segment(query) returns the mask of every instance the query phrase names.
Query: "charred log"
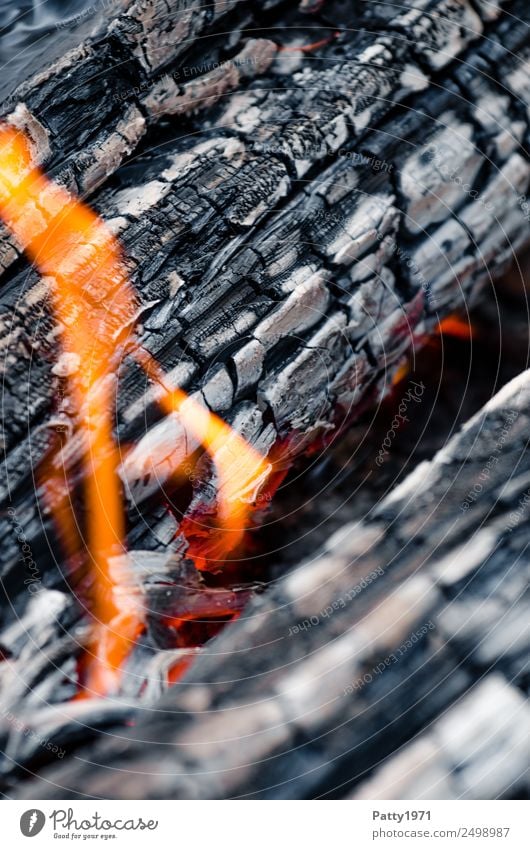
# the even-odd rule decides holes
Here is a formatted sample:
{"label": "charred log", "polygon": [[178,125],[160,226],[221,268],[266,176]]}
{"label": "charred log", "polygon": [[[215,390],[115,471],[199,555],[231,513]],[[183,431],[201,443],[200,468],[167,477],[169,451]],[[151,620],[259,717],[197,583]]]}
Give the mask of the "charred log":
{"label": "charred log", "polygon": [[[315,24],[287,3],[216,3],[211,13],[198,4],[179,4],[167,30],[166,4],[122,2],[123,12],[10,95],[3,108],[3,118],[29,133],[39,162],[55,180],[89,200],[121,238],[139,303],[134,325],[141,346],[157,358],[172,383],[230,422],[260,453],[272,457],[279,475],[314,444],[336,441],[365,408],[381,399],[405,353],[418,350],[444,317],[474,305],[530,239],[528,216],[530,47],[527,4],[419,0],[399,5],[358,3],[354,27],[342,3],[324,3]],[[405,484],[371,520],[330,545],[329,551],[262,596],[259,581],[203,580],[186,557],[203,540],[193,520],[215,518],[219,480],[177,416],[161,417],[158,387],[126,356],[116,371],[116,440],[131,447],[119,471],[129,503],[127,595],[143,598],[147,632],[124,672],[123,698],[110,707],[102,700],[66,705],[78,688],[80,659],[91,625],[79,601],[90,578],[75,558],[66,569],[39,471],[66,469],[75,498],[80,479],[78,425],[65,385],[69,364],[59,351],[57,326],[49,304],[50,284],[26,264],[21,246],[5,230],[1,238],[0,339],[2,350],[4,464],[0,483],[3,605],[0,646],[11,665],[2,667],[9,772],[43,757],[42,735],[74,747],[103,729],[141,718],[141,702],[168,710],[167,722],[147,715],[139,723],[171,772],[193,776],[174,780],[170,792],[176,796],[311,795],[354,787],[388,755],[458,702],[493,664],[508,705],[519,706],[520,649],[503,652],[494,638],[488,654],[463,663],[470,640],[480,640],[480,600],[494,582],[509,573],[508,595],[518,596],[508,557],[492,557],[505,533],[490,512],[495,493],[458,514],[456,489],[446,501],[449,516],[430,517],[424,529],[415,524],[439,489],[447,457],[461,457],[463,436],[412,480],[427,481],[410,507]],[[459,582],[443,584],[441,564],[485,520],[492,547],[464,599],[478,631],[460,640],[447,603]],[[202,654],[173,627],[175,620],[213,619],[208,635],[243,611],[243,618],[209,646],[227,646],[228,660]],[[327,622],[288,639],[289,629],[324,610],[366,574],[381,568],[386,576]],[[431,622],[408,652],[352,700],[339,694]],[[63,763],[58,783],[94,795],[114,794],[98,771],[88,777]],[[129,734],[120,757],[133,772],[120,792],[138,793],[134,771],[153,764]],[[252,741],[242,764],[237,746],[227,751],[225,713],[231,706]],[[485,444],[464,468],[469,486],[495,429],[484,412],[484,429],[469,428]],[[194,468],[194,486],[177,497],[171,488],[171,473],[184,461]],[[286,646],[286,670],[272,670],[268,643]],[[189,667],[184,685],[156,702],[169,679]],[[186,737],[212,742],[171,760]],[[388,722],[396,688],[400,718],[419,706],[410,722]],[[108,294],[83,289],[87,311]],[[201,776],[205,756],[219,765],[219,775]],[[115,314],[114,332],[121,334],[131,317]],[[27,546],[39,575],[29,567],[20,546]],[[323,681],[332,695],[324,707],[319,698]],[[193,711],[216,711],[206,725]],[[322,734],[330,746],[322,756],[317,741]],[[395,628],[381,629],[395,610]],[[174,709],[187,714],[174,728]],[[300,602],[299,584],[307,588],[307,602]],[[514,487],[510,510],[523,491]],[[125,576],[123,558],[112,567]],[[517,428],[527,420],[518,406]],[[156,776],[148,793],[158,795]]]}
{"label": "charred log", "polygon": [[[400,783],[397,794],[417,793],[421,781],[423,797],[487,798],[523,790],[526,768],[524,751],[530,720],[525,696],[529,642],[527,580],[523,566],[528,545],[527,509],[530,453],[527,446],[530,375],[527,371],[502,390],[432,461],[421,464],[364,522],[342,528],[319,553],[247,606],[243,619],[227,628],[198,659],[184,678],[155,703],[155,711],[136,711],[137,723],[119,741],[91,749],[90,763],[79,760],[53,767],[25,791],[32,798],[73,793],[77,796],[210,798],[239,797],[296,798],[342,794],[374,775],[358,795],[391,793],[401,761],[416,765],[409,784]],[[60,739],[63,707],[48,710],[43,728]],[[424,729],[423,733],[379,772],[377,765]],[[109,765],[120,770],[119,791],[116,787]],[[494,770],[490,757],[498,758],[503,768]],[[493,737],[501,741],[498,748],[485,742]],[[463,711],[469,721],[457,722]]]}
{"label": "charred log", "polygon": [[[466,4],[459,4],[467,24],[449,19],[441,28],[444,43],[435,49],[440,20],[434,15],[421,17],[421,27],[438,26],[426,41],[424,62],[442,75],[430,89],[396,111],[396,102],[405,96],[403,77],[412,89],[429,85],[424,74],[410,65],[422,39],[407,47],[400,19],[393,40],[384,26],[383,45],[373,46],[374,36],[343,36],[321,49],[332,69],[303,68],[287,75],[282,65],[208,112],[206,140],[190,144],[189,136],[170,133],[162,152],[145,151],[115,174],[112,187],[101,189],[93,201],[123,239],[139,301],[140,343],[158,358],[174,382],[229,420],[265,455],[279,440],[297,435],[288,460],[326,433],[337,433],[370,391],[382,392],[391,370],[413,341],[432,330],[443,315],[469,305],[530,235],[522,201],[530,176],[523,148],[529,127],[521,105],[527,83],[526,43],[528,26],[503,19],[482,24]],[[30,271],[6,272],[2,297],[6,476],[3,496],[16,504],[28,538],[39,534],[37,508],[28,493],[36,467],[57,448],[57,431],[71,433],[75,426],[64,390],[64,370],[57,360],[57,334],[47,301],[49,284]],[[177,464],[196,450],[175,417],[157,422],[156,386],[146,387],[135,366],[125,362],[118,379],[117,437],[137,445],[120,470],[133,511],[158,491]],[[37,120],[39,137],[50,135],[36,102],[29,100],[12,118],[28,127]],[[324,123],[310,119],[330,88],[336,92]],[[75,437],[67,441],[55,462],[73,466],[77,451]],[[48,168],[59,175],[64,151],[50,153]],[[362,50],[382,52],[381,64],[364,63]],[[353,81],[359,67],[371,78],[373,94],[366,95],[368,82]],[[156,521],[148,542],[132,533],[135,544],[156,545]],[[484,26],[494,27],[485,46],[478,36]],[[490,80],[502,68],[507,80],[500,86]],[[464,48],[474,32],[478,45],[466,53]],[[244,127],[247,114],[256,114],[256,125]],[[462,51],[459,64],[446,71],[457,51]],[[39,95],[54,104],[53,89]],[[195,500],[211,501],[203,488]],[[203,114],[190,127],[200,132]],[[88,310],[96,293],[86,292]],[[61,79],[60,68],[49,79]]]}

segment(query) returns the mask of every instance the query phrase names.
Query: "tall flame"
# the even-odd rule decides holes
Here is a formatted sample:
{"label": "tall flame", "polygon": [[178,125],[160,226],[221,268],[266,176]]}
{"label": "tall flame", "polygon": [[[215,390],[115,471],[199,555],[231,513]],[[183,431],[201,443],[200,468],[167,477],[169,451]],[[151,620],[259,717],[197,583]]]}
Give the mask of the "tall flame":
{"label": "tall flame", "polygon": [[[139,629],[138,615],[125,614],[116,607],[108,558],[122,548],[124,536],[124,512],[116,468],[118,459],[112,436],[112,387],[111,370],[117,354],[113,331],[134,314],[135,298],[127,280],[119,245],[103,222],[88,208],[46,177],[34,165],[30,142],[21,132],[4,125],[0,130],[0,215],[27,254],[50,284],[53,309],[61,330],[63,351],[68,354],[70,388],[82,425],[84,448],[87,547],[94,576],[92,611],[96,624],[89,687],[100,693],[113,686],[113,672],[123,662]],[[91,292],[93,303],[83,294],[83,290]]]}
{"label": "tall flame", "polygon": [[[116,688],[120,668],[143,627],[141,610],[121,610],[115,600],[114,586],[109,567],[109,557],[123,550],[125,533],[122,495],[117,470],[119,457],[113,437],[112,404],[118,358],[131,349],[150,377],[166,389],[161,402],[166,414],[179,413],[184,425],[207,450],[215,461],[219,482],[219,517],[227,536],[227,551],[237,545],[248,522],[249,504],[257,488],[270,473],[270,465],[222,420],[191,400],[182,390],[168,387],[162,370],[147,352],[133,342],[115,341],[122,327],[132,326],[137,304],[134,292],[129,282],[120,245],[103,221],[88,207],[43,174],[33,161],[31,142],[20,130],[6,124],[0,126],[0,216],[50,285],[53,309],[61,331],[62,347],[68,363],[67,373],[84,441],[85,490],[87,546],[94,578],[92,613],[96,623],[86,690],[103,693]],[[51,503],[57,522],[64,513],[64,499]]]}

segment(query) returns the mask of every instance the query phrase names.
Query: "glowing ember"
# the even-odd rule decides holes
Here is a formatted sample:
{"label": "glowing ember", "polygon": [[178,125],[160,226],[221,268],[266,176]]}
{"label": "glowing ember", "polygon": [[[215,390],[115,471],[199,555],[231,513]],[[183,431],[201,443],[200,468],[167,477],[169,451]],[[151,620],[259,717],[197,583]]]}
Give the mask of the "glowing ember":
{"label": "glowing ember", "polygon": [[438,331],[440,335],[452,336],[464,340],[470,340],[474,338],[474,330],[469,320],[465,321],[457,316],[449,316],[438,323]]}
{"label": "glowing ember", "polygon": [[309,44],[303,45],[283,46],[279,48],[279,52],[311,52],[329,44],[341,34],[338,30],[331,35],[321,40]]}
{"label": "glowing ember", "polygon": [[[166,387],[164,374],[146,351],[123,339],[116,343],[116,335],[123,326],[132,326],[137,304],[127,276],[119,243],[99,217],[63,188],[53,183],[34,165],[31,144],[23,133],[6,124],[0,126],[0,216],[51,286],[53,309],[61,329],[63,354],[68,366],[66,370],[81,425],[84,449],[87,549],[94,578],[92,612],[96,625],[87,674],[87,690],[101,694],[117,688],[120,668],[143,627],[141,610],[118,608],[108,558],[124,550],[124,511],[117,469],[119,460],[112,432],[112,395],[115,388],[115,371],[119,358],[130,349],[152,378],[167,389],[161,403],[167,413],[178,413],[185,426],[212,455],[219,479],[219,517],[224,536],[223,547],[227,553],[240,542],[255,495],[272,467],[222,420],[189,399],[184,391]],[[73,544],[78,528],[70,507],[66,476],[63,481],[49,480],[48,495],[56,520],[63,528],[65,538]]]}
{"label": "glowing ember", "polygon": [[398,366],[392,378],[391,382],[391,386],[395,387],[400,384],[409,373],[410,371],[410,363],[407,359],[402,363]]}

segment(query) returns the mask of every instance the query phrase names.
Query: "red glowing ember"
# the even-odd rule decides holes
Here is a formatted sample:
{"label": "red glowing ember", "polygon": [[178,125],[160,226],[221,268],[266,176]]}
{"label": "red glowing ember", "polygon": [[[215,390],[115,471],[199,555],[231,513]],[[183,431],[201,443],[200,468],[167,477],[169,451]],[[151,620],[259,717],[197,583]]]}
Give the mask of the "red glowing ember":
{"label": "red glowing ember", "polygon": [[283,46],[279,48],[279,52],[299,52],[308,53],[325,46],[329,44],[341,34],[337,31],[325,38],[315,42],[303,45]]}
{"label": "red glowing ember", "polygon": [[441,335],[450,336],[464,340],[471,340],[474,336],[474,330],[469,320],[466,321],[459,317],[453,315],[446,318],[439,322],[438,331]]}

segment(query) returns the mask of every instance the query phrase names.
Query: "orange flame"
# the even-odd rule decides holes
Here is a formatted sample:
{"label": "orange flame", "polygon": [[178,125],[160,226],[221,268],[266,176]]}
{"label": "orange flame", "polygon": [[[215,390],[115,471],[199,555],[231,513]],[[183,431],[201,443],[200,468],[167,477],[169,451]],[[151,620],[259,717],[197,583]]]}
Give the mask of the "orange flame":
{"label": "orange flame", "polygon": [[391,379],[391,385],[393,388],[399,385],[404,378],[408,375],[411,369],[410,363],[408,359],[403,362],[399,364]]}
{"label": "orange flame", "polygon": [[[196,402],[180,389],[172,389],[167,385],[166,378],[158,364],[145,349],[137,345],[132,353],[150,378],[161,386],[164,391],[159,402],[166,414],[178,413],[184,426],[208,452],[215,464],[219,483],[217,495],[218,503],[218,515],[222,528],[222,544],[216,553],[221,560],[238,546],[248,525],[250,514],[250,506],[255,500],[259,491],[271,473],[273,467],[235,431],[221,419]],[[195,562],[198,568],[207,568],[206,560],[197,558]]]}
{"label": "orange flame", "polygon": [[[122,494],[117,473],[118,453],[113,439],[112,404],[117,358],[125,352],[125,342],[116,343],[116,335],[122,327],[131,325],[136,311],[136,299],[127,277],[120,245],[103,221],[80,201],[46,177],[34,164],[30,140],[20,131],[6,124],[0,126],[0,216],[51,286],[53,308],[61,330],[63,354],[67,359],[67,372],[84,440],[85,489],[87,547],[94,575],[92,613],[96,623],[92,658],[89,662],[87,690],[104,693],[117,687],[120,668],[143,627],[140,610],[122,610],[117,604],[108,558],[123,550],[125,530]],[[226,545],[228,550],[238,543],[248,522],[249,502],[270,471],[270,465],[225,423],[190,399],[181,389],[167,389],[161,404],[168,413],[178,412],[185,426],[213,456],[220,483],[218,498],[221,523],[228,536]],[[132,348],[149,375],[165,387],[165,377],[153,359],[136,345]],[[63,485],[61,498],[52,505],[56,520],[67,523]]]}
{"label": "orange flame", "polygon": [[[119,246],[110,231],[95,214],[61,187],[47,179],[34,165],[30,143],[21,132],[4,125],[0,130],[0,215],[26,253],[50,283],[53,308],[61,329],[63,354],[68,356],[70,385],[82,424],[86,478],[85,488],[88,550],[95,578],[92,605],[96,622],[95,657],[89,686],[100,693],[113,686],[113,673],[123,662],[140,627],[138,615],[121,612],[114,602],[113,585],[109,570],[109,557],[123,549],[124,515],[119,482],[115,471],[118,457],[112,436],[111,404],[113,383],[110,371],[117,351],[112,332],[134,314],[135,298],[128,284]],[[94,301],[92,305],[82,293],[83,289],[91,291]]]}
{"label": "orange flame", "polygon": [[470,340],[474,338],[475,334],[472,324],[456,315],[452,315],[441,320],[438,324],[438,333],[441,335],[452,336],[464,340]]}

